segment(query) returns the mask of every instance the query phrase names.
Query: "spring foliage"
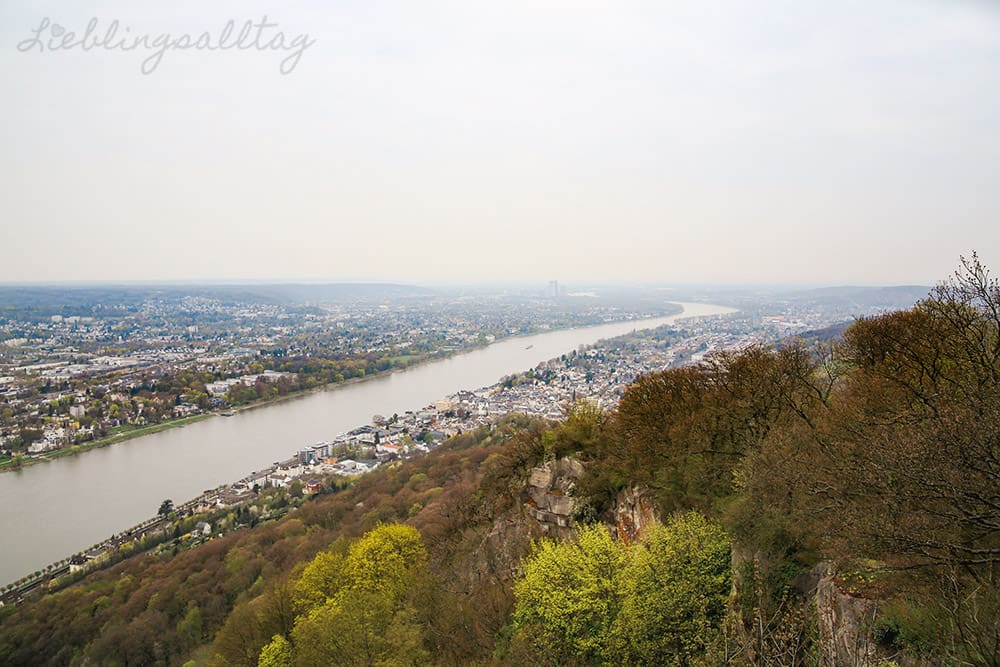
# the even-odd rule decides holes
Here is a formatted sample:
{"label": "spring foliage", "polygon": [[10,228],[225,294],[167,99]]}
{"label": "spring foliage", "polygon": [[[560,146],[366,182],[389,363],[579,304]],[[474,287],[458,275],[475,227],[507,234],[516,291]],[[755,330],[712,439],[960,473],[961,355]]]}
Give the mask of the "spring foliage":
{"label": "spring foliage", "polygon": [[413,604],[422,583],[429,581],[426,569],[427,556],[419,531],[409,526],[393,524],[379,526],[350,545],[346,555],[332,551],[320,552],[303,570],[292,586],[295,617],[289,640],[278,634],[260,652],[258,665],[352,665],[391,664],[424,655],[421,622]]}
{"label": "spring foliage", "polygon": [[[814,615],[793,590],[796,577],[824,559],[833,562],[850,593],[879,601],[871,637],[902,664],[1000,665],[1000,288],[973,256],[954,277],[910,310],[859,319],[837,341],[810,348],[794,343],[711,355],[703,365],[652,373],[633,382],[612,415],[579,408],[559,427],[510,417],[492,430],[465,434],[427,456],[373,473],[340,492],[306,503],[290,518],[230,535],[170,558],[134,558],[57,593],[1,611],[0,664],[181,664],[211,643],[214,665],[487,664],[491,653],[505,664],[694,664],[723,654],[728,664],[812,664]],[[634,545],[616,542],[604,527],[584,527],[573,542],[540,541],[530,549],[531,525],[523,511],[523,479],[534,465],[560,456],[575,456],[587,469],[572,493],[581,519],[607,520],[622,489],[641,486],[671,520]],[[723,624],[730,583],[729,539],[746,558],[738,564],[732,612]],[[510,578],[528,551],[521,578]],[[853,572],[858,562],[878,572]]]}
{"label": "spring foliage", "polygon": [[713,641],[725,613],[725,605],[730,589],[730,542],[721,528],[694,512],[675,516],[666,525],[655,527],[644,540],[633,545],[615,541],[603,524],[582,528],[575,542],[540,541],[526,561],[523,576],[513,585],[517,601],[514,614],[515,642],[526,643],[532,652],[556,663],[580,663],[684,665]]}

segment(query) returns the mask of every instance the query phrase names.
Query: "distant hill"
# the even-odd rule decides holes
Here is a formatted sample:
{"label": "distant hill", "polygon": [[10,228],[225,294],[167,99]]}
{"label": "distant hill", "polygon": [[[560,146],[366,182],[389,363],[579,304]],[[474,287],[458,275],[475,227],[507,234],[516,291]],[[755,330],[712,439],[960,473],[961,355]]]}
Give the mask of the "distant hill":
{"label": "distant hill", "polygon": [[804,345],[808,348],[820,344],[826,344],[841,340],[844,333],[851,324],[849,321],[842,321],[823,328],[805,331],[785,338],[775,344],[775,349],[781,349],[793,344],[800,344]]}
{"label": "distant hill", "polygon": [[865,311],[875,308],[889,310],[908,309],[918,301],[926,297],[931,290],[929,286],[905,285],[903,286],[873,287],[857,286],[840,286],[812,289],[790,293],[788,296],[796,300],[841,306]]}
{"label": "distant hill", "polygon": [[[503,665],[690,664],[804,664],[995,665],[1000,649],[1000,600],[995,572],[1000,565],[1000,395],[998,391],[1000,319],[975,303],[1000,302],[1000,287],[982,288],[979,274],[963,284],[963,299],[859,320],[846,327],[843,351],[827,364],[798,347],[752,347],[708,365],[671,368],[637,378],[611,414],[582,402],[559,425],[516,415],[458,436],[427,455],[384,466],[354,481],[332,480],[318,497],[303,501],[301,488],[266,488],[245,506],[214,517],[229,533],[188,549],[182,516],[172,526],[178,542],[86,576],[64,589],[0,609],[0,665],[126,664],[194,665],[459,664]],[[841,298],[859,310],[888,297],[916,300],[918,288],[836,288],[812,291],[817,299]],[[951,318],[957,304],[976,314],[972,324]],[[838,326],[807,334],[818,341],[839,336]],[[717,656],[739,649],[746,657],[723,662]],[[296,507],[277,519],[275,510]]]}
{"label": "distant hill", "polygon": [[436,292],[418,286],[384,283],[267,284],[198,285],[158,284],[81,284],[36,284],[0,285],[0,310],[28,309],[41,315],[90,315],[96,304],[118,304],[125,310],[133,309],[151,298],[174,302],[188,296],[216,299],[225,304],[240,303],[295,304],[340,303],[429,297]]}
{"label": "distant hill", "polygon": [[429,289],[412,285],[385,283],[321,283],[319,284],[292,284],[250,285],[238,288],[241,291],[283,301],[298,303],[336,303],[366,301],[381,301],[389,299],[424,298],[432,296],[436,293]]}
{"label": "distant hill", "polygon": [[[86,576],[61,590],[0,609],[0,665],[126,664],[193,665],[458,664],[534,665],[541,664],[726,664],[738,667],[766,664],[996,665],[1000,650],[1000,488],[1000,350],[1000,316],[982,303],[1000,303],[1000,287],[977,265],[952,294],[924,307],[860,319],[845,328],[843,350],[828,364],[798,347],[751,347],[707,365],[678,367],[638,377],[610,415],[588,403],[577,404],[559,425],[516,415],[457,436],[427,455],[388,465],[356,480],[331,480],[317,497],[304,501],[302,487],[265,488],[246,505],[215,518],[231,532],[188,549],[182,516],[172,520],[177,542]],[[841,287],[799,292],[796,299],[843,303],[855,312],[923,299],[925,287]],[[841,336],[839,325],[805,334],[818,342]]]}

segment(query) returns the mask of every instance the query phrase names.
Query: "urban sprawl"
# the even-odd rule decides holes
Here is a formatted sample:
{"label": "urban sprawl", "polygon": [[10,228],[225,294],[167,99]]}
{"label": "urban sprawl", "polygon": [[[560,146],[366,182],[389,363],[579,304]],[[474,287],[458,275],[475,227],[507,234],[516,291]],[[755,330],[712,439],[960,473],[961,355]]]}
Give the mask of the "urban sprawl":
{"label": "urban sprawl", "polygon": [[[666,301],[596,299],[589,294],[577,297],[551,286],[544,294],[413,297],[409,295],[320,306],[280,305],[184,294],[140,298],[130,305],[108,307],[104,302],[84,304],[93,314],[67,315],[28,311],[0,321],[0,464],[10,467],[128,434],[140,434],[152,427],[221,414],[229,417],[241,406],[324,385],[375,374],[490,343],[504,337],[582,325],[647,318],[677,312],[677,307]],[[613,408],[628,385],[641,374],[685,363],[698,363],[715,351],[739,349],[849,321],[844,305],[818,304],[813,300],[741,299],[728,301],[740,310],[730,315],[678,320],[675,324],[636,332],[571,351],[483,388],[461,390],[425,407],[393,415],[375,415],[370,422],[321,442],[302,447],[293,456],[176,507],[166,501],[159,516],[8,587],[5,596],[24,594],[32,585],[95,562],[164,526],[169,515],[199,516],[249,504],[264,490],[292,489],[297,499],[322,490],[332,478],[357,476],[383,464],[430,451],[452,437],[513,414],[559,420],[578,401],[587,401],[606,411]],[[208,539],[217,528],[201,520],[186,535]]]}

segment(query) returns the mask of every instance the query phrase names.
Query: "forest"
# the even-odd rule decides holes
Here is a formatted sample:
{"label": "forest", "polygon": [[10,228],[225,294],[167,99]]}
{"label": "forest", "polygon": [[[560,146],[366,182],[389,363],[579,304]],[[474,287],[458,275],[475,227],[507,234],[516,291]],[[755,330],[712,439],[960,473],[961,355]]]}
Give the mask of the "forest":
{"label": "forest", "polygon": [[[856,320],[836,341],[789,342],[714,354],[704,362],[639,377],[610,414],[579,402],[560,424],[512,417],[454,439],[429,455],[397,463],[302,505],[283,519],[232,534],[169,557],[134,557],[58,592],[0,610],[0,663],[7,665],[598,665],[1000,665],[1000,287],[975,255],[911,309]],[[830,601],[861,611],[848,646],[829,634]],[[569,498],[568,525],[540,518],[538,471],[550,473],[544,497]]]}

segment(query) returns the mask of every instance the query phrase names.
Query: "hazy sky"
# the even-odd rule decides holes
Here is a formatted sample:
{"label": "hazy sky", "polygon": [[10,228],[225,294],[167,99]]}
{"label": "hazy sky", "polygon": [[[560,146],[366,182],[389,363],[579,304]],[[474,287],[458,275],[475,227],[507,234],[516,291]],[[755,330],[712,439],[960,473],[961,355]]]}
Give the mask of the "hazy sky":
{"label": "hazy sky", "polygon": [[[931,283],[946,277],[972,248],[1000,272],[1000,3],[966,0],[752,1],[386,0],[98,2],[4,0],[0,5],[0,280],[317,279],[422,282],[493,280],[869,283]],[[215,46],[227,21],[234,21],[231,44],[246,21],[260,22],[264,14],[272,24],[249,49],[189,50],[122,50],[76,44],[53,50],[70,30],[82,35],[92,17],[102,39],[117,19],[117,37],[202,35]],[[274,39],[280,30],[287,48],[297,36],[309,36],[296,64]]]}

